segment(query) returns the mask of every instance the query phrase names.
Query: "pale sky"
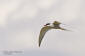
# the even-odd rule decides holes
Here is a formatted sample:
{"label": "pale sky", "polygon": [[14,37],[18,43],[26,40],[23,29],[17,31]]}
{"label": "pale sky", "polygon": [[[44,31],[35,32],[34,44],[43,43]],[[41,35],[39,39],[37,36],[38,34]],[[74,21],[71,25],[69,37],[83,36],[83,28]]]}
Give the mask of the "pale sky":
{"label": "pale sky", "polygon": [[[3,54],[3,51],[23,51],[23,53],[14,53],[10,56],[85,56],[85,24],[85,3],[84,5],[85,1],[83,0],[0,0],[0,55],[2,56],[6,56],[6,54]],[[56,20],[57,21],[59,21],[64,24],[66,24],[65,26],[61,25],[61,27],[63,27],[67,29],[72,30],[71,32],[67,31],[55,30],[51,30],[45,35],[40,48],[38,46],[38,39],[40,30],[43,26],[45,24],[49,22],[51,22],[51,23]]]}

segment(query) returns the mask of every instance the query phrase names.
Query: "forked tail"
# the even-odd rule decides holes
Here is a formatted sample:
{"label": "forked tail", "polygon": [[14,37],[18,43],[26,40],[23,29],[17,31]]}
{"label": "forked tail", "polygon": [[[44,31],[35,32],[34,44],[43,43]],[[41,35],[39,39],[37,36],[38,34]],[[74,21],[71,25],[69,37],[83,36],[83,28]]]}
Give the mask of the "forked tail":
{"label": "forked tail", "polygon": [[62,28],[61,29],[61,30],[70,31],[72,31],[67,29]]}

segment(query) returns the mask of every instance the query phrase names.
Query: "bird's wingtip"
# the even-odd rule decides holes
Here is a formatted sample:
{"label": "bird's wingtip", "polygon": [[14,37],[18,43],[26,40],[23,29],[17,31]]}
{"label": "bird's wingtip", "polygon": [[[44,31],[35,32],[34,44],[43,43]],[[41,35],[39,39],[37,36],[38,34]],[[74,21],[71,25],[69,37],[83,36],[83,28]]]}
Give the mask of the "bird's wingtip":
{"label": "bird's wingtip", "polygon": [[38,46],[40,47],[40,43]]}

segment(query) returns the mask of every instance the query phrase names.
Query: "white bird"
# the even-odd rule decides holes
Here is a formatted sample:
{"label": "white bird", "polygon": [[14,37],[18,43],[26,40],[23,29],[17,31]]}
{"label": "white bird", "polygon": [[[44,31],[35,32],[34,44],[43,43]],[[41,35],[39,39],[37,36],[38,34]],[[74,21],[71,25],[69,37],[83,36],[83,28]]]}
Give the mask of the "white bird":
{"label": "white bird", "polygon": [[39,39],[39,47],[40,47],[42,40],[47,31],[52,29],[56,29],[67,30],[68,32],[68,30],[60,27],[60,25],[61,23],[57,21],[54,21],[51,26],[51,24],[50,23],[48,23],[45,25],[44,26],[41,30],[40,32]]}

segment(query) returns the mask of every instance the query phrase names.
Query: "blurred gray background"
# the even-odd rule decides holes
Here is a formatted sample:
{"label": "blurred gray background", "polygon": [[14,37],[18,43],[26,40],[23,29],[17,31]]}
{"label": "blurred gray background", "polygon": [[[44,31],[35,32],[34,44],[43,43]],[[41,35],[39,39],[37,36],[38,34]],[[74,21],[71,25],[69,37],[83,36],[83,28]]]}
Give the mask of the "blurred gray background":
{"label": "blurred gray background", "polygon": [[[85,56],[85,16],[84,18],[85,12],[85,0],[0,0],[0,54],[1,56],[5,56],[9,54],[4,54],[4,51],[21,51],[24,53],[12,53],[11,56]],[[61,26],[66,28],[67,29],[72,30],[71,32],[58,30],[50,30],[45,36],[43,40],[40,49],[38,46],[38,39],[40,31],[40,30],[43,26],[45,24],[49,22],[51,22],[51,23],[56,20],[57,21],[59,21],[67,25],[61,25]]]}

